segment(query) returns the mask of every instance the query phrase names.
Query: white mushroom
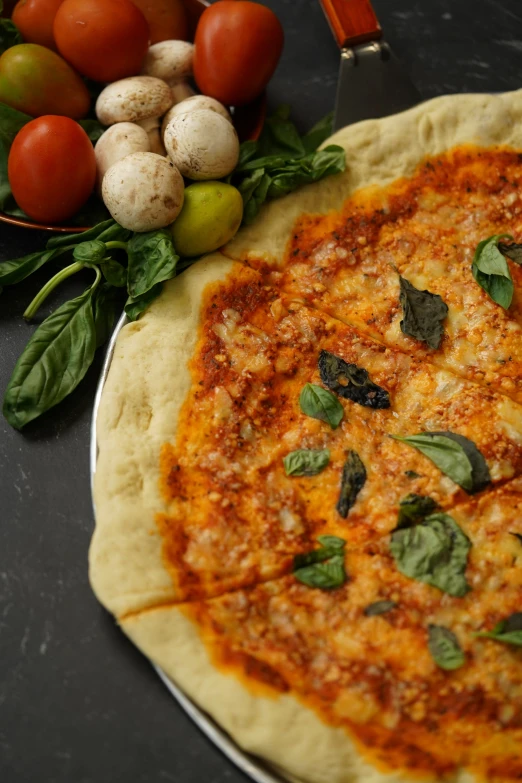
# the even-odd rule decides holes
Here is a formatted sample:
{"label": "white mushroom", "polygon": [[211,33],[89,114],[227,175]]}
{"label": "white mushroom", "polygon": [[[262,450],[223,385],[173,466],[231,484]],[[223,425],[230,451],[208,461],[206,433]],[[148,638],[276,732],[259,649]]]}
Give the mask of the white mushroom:
{"label": "white mushroom", "polygon": [[144,232],[166,227],[175,220],[182,208],[184,196],[184,182],[177,168],[169,161],[159,155],[149,152],[138,152],[127,156],[114,164],[106,173],[102,185],[102,195],[104,203],[114,219],[123,227],[136,232]]}
{"label": "white mushroom", "polygon": [[151,148],[148,134],[146,130],[133,123],[123,122],[114,125],[107,129],[98,140],[95,146],[95,154],[97,169],[97,189],[100,194],[103,179],[106,172],[113,164],[130,154],[137,152],[148,152]]}
{"label": "white mushroom", "polygon": [[222,115],[207,109],[202,109],[195,111],[181,114],[173,118],[165,128],[164,143],[170,158],[184,176],[196,180],[218,179],[228,175],[236,166],[239,155],[239,141],[234,127]]}
{"label": "white mushroom", "polygon": [[230,122],[233,120],[225,106],[215,99],[208,96],[200,95],[195,95],[177,103],[171,107],[163,119],[162,126],[162,134],[164,134],[166,127],[172,118],[177,115],[201,109],[208,109],[221,115]]}
{"label": "white mushroom", "polygon": [[149,47],[142,70],[143,74],[161,79],[168,82],[177,82],[185,79],[193,73],[194,44],[179,40],[164,40]]}
{"label": "white mushroom", "polygon": [[166,155],[166,150],[163,143],[162,136],[160,131],[161,121],[160,117],[150,118],[139,121],[135,123],[147,132],[149,144],[149,151],[164,156]]}
{"label": "white mushroom", "polygon": [[162,80],[149,76],[136,76],[120,80],[109,84],[100,94],[96,103],[96,114],[100,122],[105,125],[110,125],[120,122],[134,122],[148,118],[161,117],[172,105],[173,101],[170,87]]}
{"label": "white mushroom", "polygon": [[174,105],[182,101],[195,95],[196,94],[194,90],[187,81],[172,82],[168,82],[170,87],[173,102],[173,106]]}

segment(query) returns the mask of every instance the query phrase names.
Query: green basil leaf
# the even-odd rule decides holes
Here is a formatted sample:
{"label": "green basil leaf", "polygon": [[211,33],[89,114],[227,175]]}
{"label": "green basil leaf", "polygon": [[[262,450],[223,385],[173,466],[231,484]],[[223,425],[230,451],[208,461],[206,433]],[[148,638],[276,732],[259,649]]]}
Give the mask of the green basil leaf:
{"label": "green basil leaf", "polygon": [[334,551],[343,550],[346,544],[345,540],[339,537],[331,535],[318,535],[318,540],[322,547],[327,548]]}
{"label": "green basil leaf", "polygon": [[368,605],[364,610],[364,615],[368,617],[377,616],[388,612],[397,607],[397,602],[390,600],[381,600]]}
{"label": "green basil leaf", "polygon": [[291,452],[283,458],[286,475],[291,476],[312,476],[316,475],[325,469],[329,463],[330,455],[328,449],[318,450],[301,450]]}
{"label": "green basil leaf", "polygon": [[127,285],[129,296],[135,299],[142,296],[159,284],[174,277],[179,256],[176,254],[170,232],[165,229],[135,235],[130,239],[127,246],[128,260],[128,278]]}
{"label": "green basil leaf", "polygon": [[343,552],[346,543],[345,540],[335,536],[324,535],[317,538],[321,546],[320,548],[306,553],[299,554],[294,557],[294,571],[301,568],[317,563],[322,562],[330,558]]}
{"label": "green basil leaf", "polygon": [[[0,210],[13,207],[14,203],[9,182],[7,169],[9,152],[15,137],[22,127],[32,120],[32,117],[8,106],[0,102]],[[1,49],[2,32],[0,27],[0,53]]]}
{"label": "green basil leaf", "polygon": [[96,331],[94,322],[92,298],[96,287],[92,286],[80,296],[64,304],[53,313],[37,328],[16,365],[5,394],[3,412],[6,419],[15,429],[20,429],[65,398],[81,381],[93,360],[96,347]]}
{"label": "green basil leaf", "polygon": [[406,437],[392,435],[391,437],[415,448],[428,458],[444,473],[469,493],[473,489],[472,476],[472,466],[464,450],[460,445],[444,435],[436,435],[429,433],[422,433]]}
{"label": "green basil leaf", "polygon": [[400,500],[399,505],[399,511],[396,529],[400,529],[410,527],[431,514],[437,509],[437,503],[430,497],[411,493]]}
{"label": "green basil leaf", "polygon": [[507,244],[499,242],[498,247],[499,251],[504,255],[519,265],[522,265],[522,244],[513,243]]}
{"label": "green basil leaf", "polygon": [[403,472],[408,478],[413,479],[419,478],[422,476],[415,471],[411,470],[407,470]]}
{"label": "green basil leaf", "polygon": [[10,19],[0,18],[0,55],[13,46],[23,43],[23,39],[19,30],[16,26]]}
{"label": "green basil leaf", "polygon": [[367,476],[365,467],[356,451],[349,451],[343,469],[341,480],[341,486],[339,499],[336,508],[341,517],[346,518],[349,511],[355,503],[358,494],[365,484]]}
{"label": "green basil leaf", "polygon": [[302,141],[306,154],[310,153],[314,151],[333,134],[333,112],[330,112],[313,126],[310,131],[308,131],[302,139]]}
{"label": "green basil leaf", "polygon": [[130,297],[128,298],[124,308],[126,314],[130,321],[136,321],[139,317],[161,293],[162,289],[162,283],[159,283],[144,294],[138,297]]}
{"label": "green basil leaf", "polygon": [[13,285],[22,281],[40,268],[45,264],[70,250],[70,246],[48,251],[40,251],[17,259],[5,261],[0,263],[0,285],[4,286]]}
{"label": "green basil leaf", "polygon": [[317,385],[308,383],[302,389],[299,400],[301,409],[303,413],[309,416],[327,422],[334,430],[339,425],[344,415],[344,409],[335,396],[329,391]]}
{"label": "green basil leaf", "polygon": [[125,266],[110,258],[102,263],[101,263],[100,267],[103,274],[108,283],[114,287],[121,288],[125,287],[127,283],[127,271]]}
{"label": "green basil leaf", "polygon": [[438,294],[434,294],[426,290],[421,291],[413,286],[408,280],[400,276],[400,292],[399,299],[403,313],[403,319],[400,324],[401,331],[406,335],[426,343],[431,349],[438,349],[444,332],[442,324],[448,314],[448,307]]}
{"label": "green basil leaf", "polygon": [[474,442],[462,435],[448,431],[435,431],[427,434],[434,436],[442,436],[448,438],[458,444],[462,449],[466,455],[471,465],[472,477],[472,486],[469,494],[474,494],[483,490],[491,483],[491,478],[488,466],[482,454],[476,446]]}
{"label": "green basil leaf", "polygon": [[106,127],[101,124],[98,120],[94,119],[85,119],[79,121],[79,124],[87,134],[93,145],[96,143],[106,130]]}
{"label": "green basil leaf", "polygon": [[498,623],[491,632],[480,632],[475,635],[484,638],[489,638],[499,642],[516,646],[522,646],[522,612],[516,612]]}
{"label": "green basil leaf", "polygon": [[500,234],[491,236],[477,245],[472,265],[472,273],[475,280],[490,297],[494,301],[505,309],[508,309],[511,303],[514,291],[514,287],[510,271],[506,261],[498,247],[499,241],[504,238],[513,239],[510,234]]}
{"label": "green basil leaf", "polygon": [[306,152],[300,136],[294,124],[289,118],[290,114],[290,108],[286,105],[282,105],[269,117],[265,121],[262,132],[258,141],[258,150],[259,156],[280,155],[293,158],[303,156]]}
{"label": "green basil leaf", "polygon": [[100,347],[106,343],[112,333],[116,316],[117,308],[117,302],[116,293],[113,287],[107,283],[103,283],[97,290],[93,300],[93,307],[96,337],[96,348]]}
{"label": "green basil leaf", "polygon": [[520,533],[514,532],[510,532],[510,536],[511,535],[516,538],[522,545],[522,534]]}
{"label": "green basil leaf", "polygon": [[84,241],[76,245],[73,252],[73,257],[77,260],[89,264],[97,264],[104,260],[107,254],[105,243],[97,239],[96,240]]}
{"label": "green basil leaf", "polygon": [[428,648],[431,655],[436,664],[441,668],[448,671],[456,670],[464,665],[466,659],[461,647],[455,634],[446,627],[430,624],[428,627]]}
{"label": "green basil leaf", "polygon": [[325,535],[318,538],[321,548],[310,552],[295,556],[293,573],[296,578],[305,585],[322,589],[334,589],[345,583],[347,577],[344,565],[344,553],[345,541],[339,537]]}
{"label": "green basil leaf", "polygon": [[[132,235],[131,231],[124,228],[113,220],[109,221],[104,221],[105,228],[103,228],[97,237],[98,240],[107,243],[113,241],[127,242]],[[85,236],[84,234],[79,236]]]}
{"label": "green basil leaf", "polygon": [[48,240],[46,247],[49,249],[66,246],[75,246],[84,242],[98,239],[105,242],[109,240],[105,237],[105,233],[108,229],[116,227],[117,229],[122,230],[120,226],[111,218],[100,223],[85,231],[80,233],[64,234],[55,235]]}
{"label": "green basil leaf", "polygon": [[462,597],[470,590],[465,575],[468,553],[472,544],[450,515],[442,513],[435,513],[413,527],[397,530],[392,533],[390,543],[390,550],[395,560],[398,570],[406,576],[431,585],[453,596]]}
{"label": "green basil leaf", "polygon": [[321,350],[318,363],[319,370],[322,382],[339,396],[357,403],[363,406],[375,409],[385,409],[390,407],[389,393],[384,389],[371,381],[368,372],[354,364],[348,363],[341,358],[325,350]]}

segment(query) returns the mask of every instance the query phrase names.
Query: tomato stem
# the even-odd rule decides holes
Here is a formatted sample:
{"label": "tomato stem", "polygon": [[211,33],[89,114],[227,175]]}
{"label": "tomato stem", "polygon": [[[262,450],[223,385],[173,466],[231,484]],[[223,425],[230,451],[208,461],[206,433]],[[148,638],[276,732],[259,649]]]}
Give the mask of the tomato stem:
{"label": "tomato stem", "polygon": [[61,270],[51,278],[31,302],[23,314],[24,319],[31,320],[36,314],[39,308],[56,287],[63,281],[69,277],[82,270],[85,266],[84,262],[77,261]]}

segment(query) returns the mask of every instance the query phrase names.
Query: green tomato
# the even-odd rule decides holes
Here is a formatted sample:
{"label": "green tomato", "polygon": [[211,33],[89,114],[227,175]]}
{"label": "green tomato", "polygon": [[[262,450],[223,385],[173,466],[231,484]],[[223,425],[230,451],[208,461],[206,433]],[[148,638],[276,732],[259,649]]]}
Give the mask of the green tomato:
{"label": "green tomato", "polygon": [[175,249],[178,254],[185,257],[193,257],[214,251],[231,240],[236,233],[241,223],[243,212],[243,201],[240,193],[234,186],[217,181],[194,182],[185,189],[183,208],[171,228]]}

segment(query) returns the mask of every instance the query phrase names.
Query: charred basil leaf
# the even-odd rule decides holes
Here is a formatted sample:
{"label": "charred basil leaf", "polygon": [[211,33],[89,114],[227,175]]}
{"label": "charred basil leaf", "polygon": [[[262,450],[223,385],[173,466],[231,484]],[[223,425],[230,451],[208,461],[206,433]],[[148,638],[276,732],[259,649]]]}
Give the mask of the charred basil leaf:
{"label": "charred basil leaf", "polygon": [[294,568],[293,572],[296,579],[307,586],[322,589],[334,589],[343,585],[347,579],[344,563],[344,548],[346,543],[343,539],[333,536],[321,536],[317,539],[321,545],[320,549],[314,550],[308,553],[297,555],[294,559]]}
{"label": "charred basil leaf", "polygon": [[513,296],[514,286],[509,268],[505,258],[497,247],[501,239],[514,239],[510,234],[499,234],[490,237],[482,241],[477,245],[471,269],[474,278],[479,285],[490,297],[494,301],[505,309],[509,308]]}
{"label": "charred basil leaf", "polygon": [[411,493],[400,500],[399,505],[399,511],[396,529],[400,529],[410,527],[420,521],[434,512],[437,507],[437,503],[430,497]]}
{"label": "charred basil leaf", "polygon": [[489,632],[480,632],[475,635],[480,637],[493,639],[500,642],[517,646],[522,646],[522,612],[518,612],[513,614],[501,621]]}
{"label": "charred basil leaf", "polygon": [[442,471],[469,493],[473,491],[472,466],[470,461],[462,446],[446,434],[420,433],[420,434],[404,437],[392,435],[391,437],[415,448],[428,458]]}
{"label": "charred basil leaf", "polygon": [[514,532],[511,532],[510,535],[511,535],[518,539],[518,540],[522,545],[522,534]]}
{"label": "charred basil leaf", "polygon": [[522,244],[513,243],[507,244],[499,242],[498,247],[499,251],[504,255],[519,265],[522,265]]}
{"label": "charred basil leaf", "polygon": [[283,458],[286,475],[291,476],[312,476],[316,475],[326,468],[330,459],[330,454],[328,449],[322,450],[297,450],[290,453]]}
{"label": "charred basil leaf", "polygon": [[308,383],[302,389],[299,400],[301,409],[303,413],[309,416],[327,422],[334,430],[340,423],[344,414],[344,410],[342,406],[335,396],[329,391],[317,385]]}
{"label": "charred basil leaf", "polygon": [[391,536],[390,549],[399,571],[406,576],[431,585],[453,596],[463,597],[470,589],[466,581],[465,575],[468,553],[472,544],[450,515],[442,513],[437,513],[428,517],[422,522],[412,527],[394,531]]}
{"label": "charred basil leaf", "polygon": [[461,648],[456,635],[446,627],[432,624],[428,625],[428,649],[433,659],[438,666],[443,669],[449,671],[455,670],[461,667],[465,662],[465,655]]}
{"label": "charred basil leaf", "polygon": [[397,606],[397,603],[391,600],[381,600],[371,604],[364,609],[364,613],[366,617],[377,616],[389,612]]}
{"label": "charred basil leaf", "polygon": [[323,349],[319,356],[318,365],[321,379],[326,386],[341,397],[348,399],[363,406],[375,409],[385,409],[390,407],[389,393],[384,389],[371,381],[368,373],[364,368],[360,368],[356,364],[348,363],[341,358]]}
{"label": "charred basil leaf", "polygon": [[341,481],[341,487],[339,499],[336,507],[338,512],[343,518],[347,517],[349,511],[354,504],[358,494],[363,487],[366,481],[367,475],[365,467],[356,451],[349,451],[343,469]]}
{"label": "charred basil leaf", "polygon": [[411,470],[407,470],[403,472],[408,478],[413,479],[419,478],[422,476],[415,471]]}
{"label": "charred basil leaf", "polygon": [[438,350],[443,334],[443,322],[448,312],[448,307],[438,294],[434,294],[426,290],[422,291],[416,288],[407,280],[400,276],[400,292],[399,299],[403,312],[403,319],[400,323],[401,331],[406,335],[427,343],[430,348]]}

